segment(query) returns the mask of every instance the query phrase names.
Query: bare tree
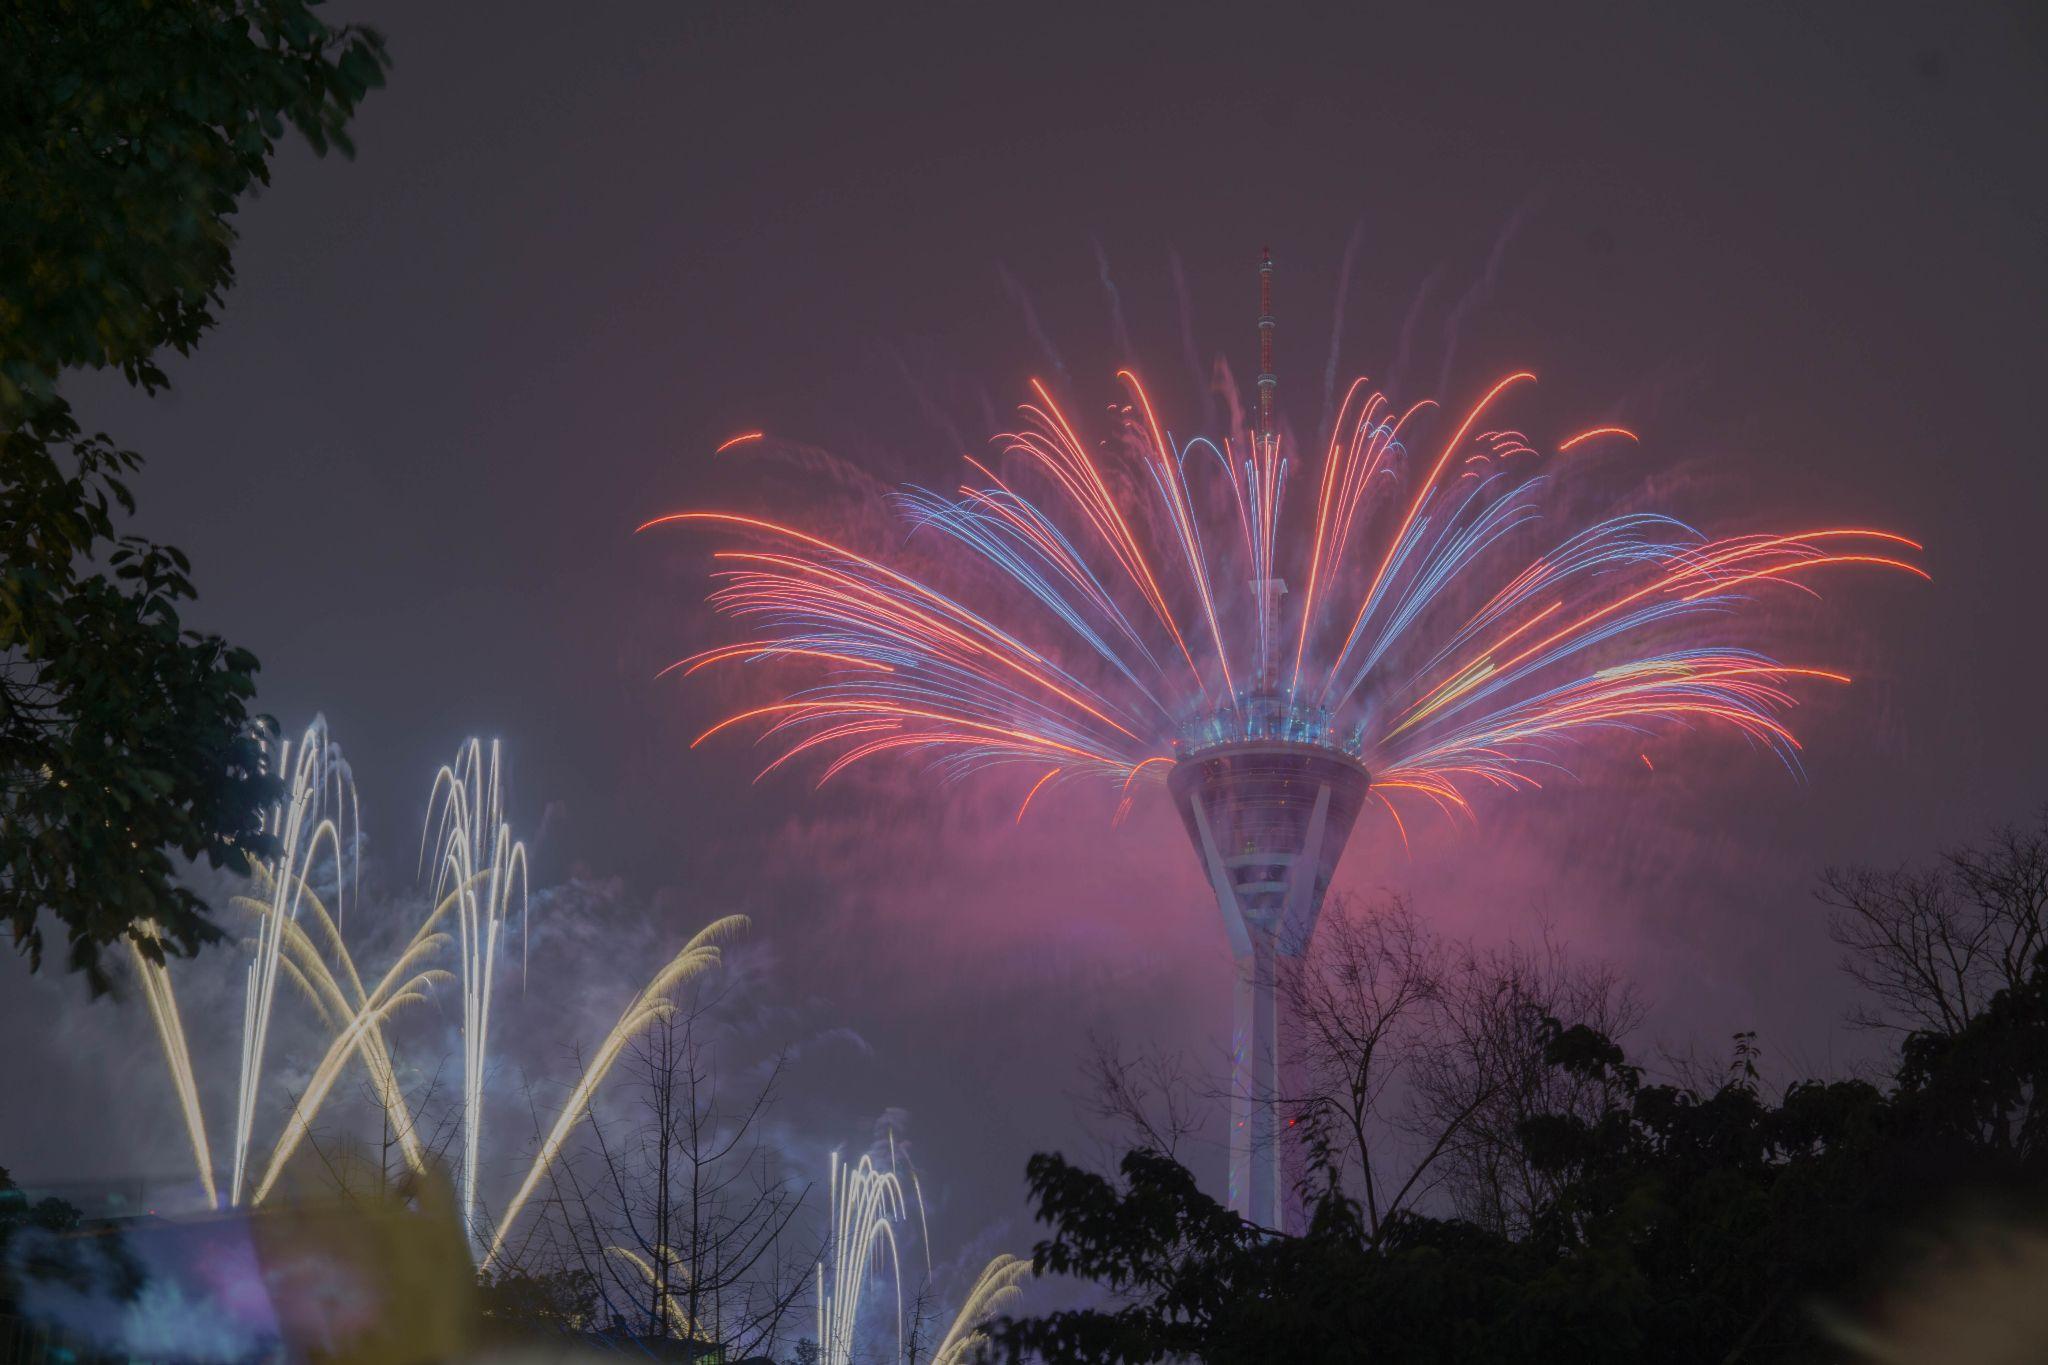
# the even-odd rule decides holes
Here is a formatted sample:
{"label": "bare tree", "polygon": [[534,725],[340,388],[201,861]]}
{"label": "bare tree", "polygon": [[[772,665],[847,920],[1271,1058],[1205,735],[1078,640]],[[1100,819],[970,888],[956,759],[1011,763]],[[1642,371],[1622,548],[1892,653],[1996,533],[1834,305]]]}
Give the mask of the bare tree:
{"label": "bare tree", "polygon": [[1184,1143],[1205,1128],[1212,1106],[1211,1086],[1192,1069],[1184,1055],[1154,1046],[1127,1053],[1117,1040],[1092,1032],[1088,1036],[1089,1050],[1082,1063],[1085,1088],[1073,1098],[1085,1118],[1106,1124],[1114,1135],[1110,1142],[1124,1150],[1136,1146],[1175,1158]]}
{"label": "bare tree", "polygon": [[575,1264],[596,1286],[605,1321],[632,1335],[719,1344],[729,1359],[771,1354],[793,1305],[808,1291],[813,1249],[788,1233],[807,1191],[792,1180],[760,1131],[775,1100],[785,1058],[772,1059],[759,1083],[737,1099],[720,1083],[711,1010],[716,998],[697,998],[679,1008],[638,1038],[622,1067],[633,1095],[630,1124],[590,1114],[586,1148],[559,1164],[552,1204],[563,1235],[523,1254]]}
{"label": "bare tree", "polygon": [[[377,1153],[381,1188],[391,1188],[403,1181],[406,1175],[399,1161],[408,1128],[426,1159],[438,1166],[446,1162],[448,1149],[460,1132],[460,1113],[453,1104],[437,1103],[448,1058],[444,1055],[433,1072],[423,1077],[411,1095],[401,1085],[405,1117],[402,1124],[394,1123],[388,1108],[381,1103],[375,1090],[366,1084],[361,1089],[366,1102],[375,1105],[381,1121]],[[429,1112],[438,1111],[430,1127],[425,1126]]]}
{"label": "bare tree", "polygon": [[[399,1152],[405,1138],[375,1087],[364,1081],[360,1089],[365,1103],[379,1114],[380,1134],[374,1146],[344,1129],[324,1140],[321,1128],[308,1128],[305,1141],[326,1183],[337,1194],[351,1200],[378,1202],[400,1196],[412,1188],[415,1173],[406,1167]],[[405,1098],[405,1128],[416,1139],[423,1161],[430,1166],[445,1166],[448,1148],[459,1131],[459,1115],[445,1104],[429,1128],[425,1121],[439,1094],[443,1064],[421,1080]]]}
{"label": "bare tree", "polygon": [[[1431,1162],[1404,1155],[1415,1129],[1405,1083],[1428,1044],[1443,998],[1447,952],[1400,898],[1362,912],[1346,899],[1333,903],[1306,961],[1279,976],[1280,1005],[1290,1016],[1296,1053],[1286,1060],[1287,1105],[1324,1135],[1339,1166],[1354,1173],[1369,1232],[1376,1237],[1385,1217],[1403,1205]],[[1393,1113],[1397,1088],[1403,1112]]]}
{"label": "bare tree", "polygon": [[1817,897],[1830,909],[1829,932],[1844,952],[1842,969],[1871,995],[1873,1002],[1851,1016],[1860,1026],[1955,1035],[1999,992],[2023,982],[2048,939],[2048,807],[2043,808],[2037,829],[2002,826],[1981,843],[1950,849],[1929,867],[1833,868],[1824,873]]}
{"label": "bare tree", "polygon": [[1402,899],[1375,906],[1335,901],[1307,958],[1278,981],[1297,1050],[1286,1066],[1284,1106],[1326,1148],[1329,1178],[1351,1186],[1375,1239],[1391,1218],[1431,1197],[1445,1198],[1458,1215],[1503,1231],[1519,1231],[1545,1186],[1521,1157],[1517,1127],[1537,1113],[1582,1110],[1597,1101],[1580,1083],[1543,1064],[1545,1018],[1591,1025],[1616,1036],[1629,1030],[1641,1014],[1630,993],[1607,968],[1573,964],[1547,935],[1539,948],[1482,949],[1447,942],[1426,927]]}
{"label": "bare tree", "polygon": [[919,1361],[929,1361],[937,1347],[933,1337],[938,1309],[935,1291],[930,1278],[927,1276],[921,1279],[905,1315],[905,1332],[902,1356],[902,1365],[919,1365]]}
{"label": "bare tree", "polygon": [[1554,1192],[1552,1180],[1527,1162],[1519,1136],[1521,1125],[1540,1114],[1569,1114],[1590,1118],[1614,1098],[1603,1084],[1546,1064],[1547,1021],[1589,1026],[1614,1039],[1624,1036],[1640,1022],[1642,1009],[1633,991],[1606,964],[1574,961],[1547,931],[1534,947],[1514,945],[1488,950],[1461,947],[1444,976],[1431,1045],[1423,1052],[1415,1072],[1415,1132],[1430,1139],[1431,1178],[1459,1217],[1509,1236],[1524,1233],[1534,1209]]}

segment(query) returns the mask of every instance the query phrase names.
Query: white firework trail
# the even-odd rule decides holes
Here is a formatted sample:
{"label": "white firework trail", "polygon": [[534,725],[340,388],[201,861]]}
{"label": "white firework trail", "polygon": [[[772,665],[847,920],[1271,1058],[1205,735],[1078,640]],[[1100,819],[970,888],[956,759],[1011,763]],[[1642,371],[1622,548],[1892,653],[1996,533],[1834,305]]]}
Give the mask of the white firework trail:
{"label": "white firework trail", "polygon": [[903,1356],[903,1291],[900,1260],[894,1224],[906,1220],[908,1211],[902,1183],[893,1169],[878,1168],[867,1155],[855,1164],[845,1163],[836,1152],[831,1155],[829,1174],[831,1237],[825,1258],[817,1267],[818,1340],[822,1365],[852,1365],[860,1306],[871,1274],[886,1264],[893,1282],[898,1360]]}
{"label": "white firework trail", "polygon": [[[324,846],[334,857],[338,913],[345,913],[344,892],[352,890],[351,841],[343,836],[343,823],[353,819],[359,829],[353,780],[339,747],[331,740],[324,717],[316,716],[303,734],[295,751],[289,741],[277,745],[274,770],[286,783],[285,795],[265,817],[264,832],[276,841],[275,853],[260,864],[271,894],[266,911],[259,917],[255,956],[247,971],[229,1203],[241,1204],[287,923],[297,921],[313,866]],[[152,991],[152,1008],[162,1032],[165,1018]],[[188,1115],[196,1113],[196,1101],[188,1105]],[[167,977],[162,986],[168,1000]]]}
{"label": "white firework trail", "polygon": [[453,764],[442,767],[436,775],[422,838],[422,861],[432,834],[435,865],[432,899],[452,898],[458,926],[459,977],[462,991],[463,1092],[462,1101],[463,1156],[459,1187],[461,1217],[473,1248],[480,1245],[475,1210],[490,1021],[501,941],[517,895],[523,952],[528,901],[526,854],[503,817],[502,755],[497,740],[490,743],[487,762],[481,740],[470,739]]}

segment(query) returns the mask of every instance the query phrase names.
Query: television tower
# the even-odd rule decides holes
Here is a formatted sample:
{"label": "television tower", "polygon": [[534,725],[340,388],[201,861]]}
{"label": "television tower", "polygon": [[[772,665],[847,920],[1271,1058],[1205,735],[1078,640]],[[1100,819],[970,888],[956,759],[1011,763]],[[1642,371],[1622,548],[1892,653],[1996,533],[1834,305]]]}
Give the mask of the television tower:
{"label": "television tower", "polygon": [[[1232,1057],[1229,1204],[1235,1212],[1267,1228],[1298,1232],[1303,1216],[1283,1177],[1280,1104],[1298,1053],[1283,1027],[1278,998],[1281,974],[1299,969],[1311,941],[1333,875],[1370,788],[1369,774],[1356,755],[1339,743],[1327,711],[1297,698],[1275,668],[1261,668],[1249,689],[1184,729],[1167,786],[1218,902],[1236,965]],[[1260,441],[1273,442],[1272,403],[1275,387],[1270,250],[1260,260]],[[1278,593],[1278,583],[1256,583],[1254,591]]]}

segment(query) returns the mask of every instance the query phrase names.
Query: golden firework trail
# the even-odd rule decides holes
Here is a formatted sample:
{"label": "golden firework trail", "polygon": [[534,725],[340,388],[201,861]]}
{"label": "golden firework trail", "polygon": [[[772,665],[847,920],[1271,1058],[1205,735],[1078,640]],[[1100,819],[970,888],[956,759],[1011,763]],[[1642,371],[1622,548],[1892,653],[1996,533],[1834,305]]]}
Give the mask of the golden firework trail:
{"label": "golden firework trail", "polygon": [[[284,798],[264,816],[264,829],[278,841],[275,856],[256,865],[251,876],[266,893],[263,900],[239,896],[235,902],[257,914],[256,953],[245,977],[244,1010],[233,1146],[234,1156],[230,1203],[240,1203],[278,973],[287,967],[280,950],[290,925],[311,894],[306,878],[323,845],[334,854],[338,889],[345,890],[343,821],[356,815],[353,787],[345,762],[328,735],[324,719],[316,717],[294,749],[289,741],[274,746],[274,769],[289,776]],[[167,965],[146,953],[132,937],[130,948],[179,1101],[200,1182],[210,1204],[219,1205],[220,1198],[191,1056]],[[156,939],[156,925],[146,922],[137,927],[142,938]]]}
{"label": "golden firework trail", "polygon": [[[162,1047],[178,1098],[201,1183],[209,1205],[218,1206],[219,1198],[214,1179],[211,1154],[190,1056],[168,970],[162,962],[146,955],[131,935],[128,943]],[[158,933],[154,921],[144,921],[142,931],[154,939]]]}
{"label": "golden firework trail", "polygon": [[[657,1290],[664,1314],[676,1334],[688,1340],[708,1341],[713,1339],[701,1333],[676,1296],[673,1289],[663,1282],[654,1264],[631,1249],[614,1244],[605,1248],[607,1254],[615,1256],[636,1268],[642,1275],[649,1287]],[[655,1254],[687,1285],[692,1277],[687,1267],[665,1243],[656,1245]]]}
{"label": "golden firework trail", "polygon": [[744,915],[728,915],[705,927],[658,973],[628,1007],[594,1054],[534,1159],[517,1193],[506,1207],[479,1267],[488,1271],[498,1255],[509,1232],[558,1155],[567,1137],[586,1112],[592,1096],[629,1041],[651,1024],[669,1016],[676,1009],[668,994],[684,983],[721,963],[721,944],[749,928],[750,920]]}
{"label": "golden firework trail", "polygon": [[413,970],[449,943],[446,935],[420,931],[373,991],[366,994],[336,927],[315,897],[308,897],[317,919],[330,933],[334,950],[349,980],[357,1003],[351,1008],[335,975],[328,969],[308,935],[294,923],[286,930],[286,969],[335,1036],[295,1104],[251,1201],[259,1205],[273,1188],[350,1059],[360,1052],[376,1093],[412,1171],[424,1170],[425,1159],[417,1138],[415,1120],[405,1099],[380,1028],[400,1006],[423,1002],[431,988],[453,979],[444,969]]}
{"label": "golden firework trail", "polygon": [[931,1358],[931,1365],[965,1365],[988,1340],[984,1327],[1022,1294],[1021,1283],[1033,1273],[1031,1261],[1003,1252],[988,1263],[962,1305],[951,1327]]}

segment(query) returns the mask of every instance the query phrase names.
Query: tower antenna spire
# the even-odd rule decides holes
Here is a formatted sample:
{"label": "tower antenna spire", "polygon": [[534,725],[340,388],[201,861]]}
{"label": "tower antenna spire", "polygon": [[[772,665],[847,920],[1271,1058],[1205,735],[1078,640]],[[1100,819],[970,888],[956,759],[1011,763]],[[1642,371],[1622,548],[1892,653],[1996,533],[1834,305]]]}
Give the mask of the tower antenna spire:
{"label": "tower antenna spire", "polygon": [[1259,371],[1257,382],[1259,390],[1259,439],[1269,446],[1273,438],[1273,395],[1277,383],[1273,359],[1273,337],[1275,322],[1272,303],[1272,278],[1273,264],[1270,247],[1262,247],[1260,264]]}

